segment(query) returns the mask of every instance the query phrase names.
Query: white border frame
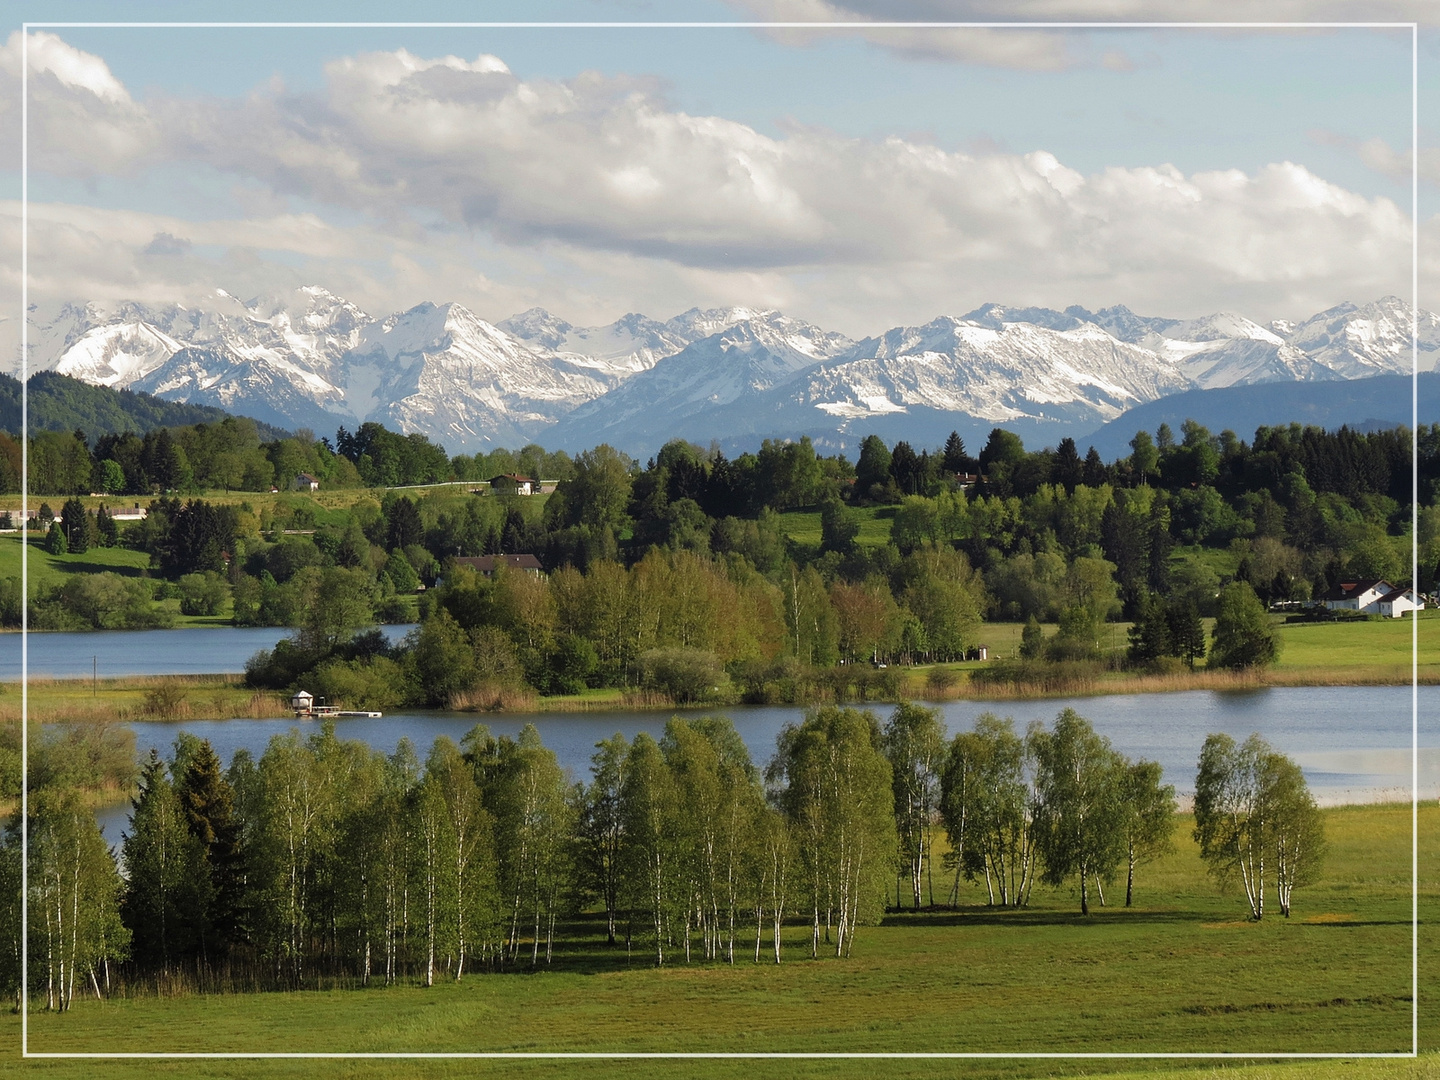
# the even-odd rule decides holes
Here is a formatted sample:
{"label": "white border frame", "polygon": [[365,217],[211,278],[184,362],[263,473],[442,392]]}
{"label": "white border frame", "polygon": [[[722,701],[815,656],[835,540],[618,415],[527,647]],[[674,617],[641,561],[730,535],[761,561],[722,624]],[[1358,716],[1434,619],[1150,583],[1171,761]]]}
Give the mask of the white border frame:
{"label": "white border frame", "polygon": [[20,637],[20,1002],[20,1057],[113,1060],[205,1058],[376,1058],[381,1061],[414,1058],[556,1058],[584,1060],[655,1058],[931,1058],[1040,1058],[1044,1060],[1109,1060],[1113,1058],[1237,1058],[1241,1060],[1309,1060],[1313,1058],[1415,1058],[1420,1056],[1420,618],[1410,619],[1410,1050],[1385,1053],[1268,1053],[1260,1051],[1088,1051],[1041,1053],[983,1053],[979,1051],[859,1051],[853,1054],[818,1051],[656,1053],[585,1051],[458,1051],[380,1051],[376,1053],[308,1051],[97,1053],[30,1050],[29,938],[30,860],[30,674],[29,575],[30,385],[30,29],[378,30],[383,29],[487,30],[569,29],[574,30],[1003,30],[1410,30],[1410,447],[1410,576],[1415,583],[1420,572],[1420,451],[1416,434],[1420,421],[1420,23],[1414,22],[1046,22],[438,22],[28,22],[20,24],[20,515],[22,522],[20,557]]}

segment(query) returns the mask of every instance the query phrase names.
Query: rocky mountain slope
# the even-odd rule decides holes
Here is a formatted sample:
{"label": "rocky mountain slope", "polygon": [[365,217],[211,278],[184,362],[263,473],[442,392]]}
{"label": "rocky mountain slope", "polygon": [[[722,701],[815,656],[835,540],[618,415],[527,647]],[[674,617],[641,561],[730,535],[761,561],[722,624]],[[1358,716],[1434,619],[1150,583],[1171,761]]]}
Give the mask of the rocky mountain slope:
{"label": "rocky mountain slope", "polygon": [[[55,370],[94,385],[134,389],[174,401],[216,406],[286,427],[306,426],[324,432],[372,419],[441,440],[453,453],[535,441],[575,450],[604,441],[641,454],[676,436],[699,441],[811,434],[847,442],[869,430],[904,431],[910,425],[979,429],[1000,423],[1053,437],[1090,431],[1134,407],[1188,390],[1351,379],[1410,370],[1410,308],[1396,297],[1334,307],[1296,324],[1261,325],[1229,311],[1187,321],[1141,316],[1123,308],[1010,308],[995,304],[856,341],[773,310],[693,309],[663,322],[632,313],[602,327],[577,327],[538,307],[492,324],[459,304],[426,304],[379,319],[318,286],[245,302],[219,289],[202,305],[73,304],[34,319],[31,370]],[[1440,317],[1420,312],[1421,367],[1432,369],[1440,352]]]}

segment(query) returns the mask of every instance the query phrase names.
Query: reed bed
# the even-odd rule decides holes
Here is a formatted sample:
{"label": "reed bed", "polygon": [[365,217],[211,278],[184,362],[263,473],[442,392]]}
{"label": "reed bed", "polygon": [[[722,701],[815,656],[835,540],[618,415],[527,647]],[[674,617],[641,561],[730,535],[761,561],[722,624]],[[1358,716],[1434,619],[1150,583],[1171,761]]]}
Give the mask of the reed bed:
{"label": "reed bed", "polygon": [[[243,675],[171,675],[112,678],[93,682],[87,679],[35,679],[28,682],[29,720],[39,724],[65,722],[98,723],[155,720],[265,719],[286,716],[291,710],[283,695],[270,692],[256,692],[243,685]],[[20,721],[23,704],[19,683],[0,684],[0,722]]]}

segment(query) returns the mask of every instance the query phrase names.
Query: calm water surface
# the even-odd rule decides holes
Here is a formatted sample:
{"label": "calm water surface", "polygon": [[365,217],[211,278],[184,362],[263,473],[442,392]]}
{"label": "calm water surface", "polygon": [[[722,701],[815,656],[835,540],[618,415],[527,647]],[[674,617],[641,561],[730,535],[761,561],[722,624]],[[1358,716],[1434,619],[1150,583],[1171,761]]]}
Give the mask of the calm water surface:
{"label": "calm water surface", "polygon": [[[1226,732],[1240,740],[1256,731],[1302,766],[1317,800],[1327,804],[1409,798],[1411,781],[1411,691],[1409,687],[1328,687],[1320,688],[1274,688],[1244,692],[1198,691],[996,703],[964,701],[941,706],[949,733],[965,730],[985,710],[1012,717],[1021,731],[1031,721],[1051,722],[1062,708],[1073,707],[1128,757],[1157,760],[1182,797],[1191,793],[1199,750],[1209,732]],[[422,758],[435,738],[444,735],[457,742],[478,722],[497,735],[516,735],[526,723],[535,723],[543,740],[577,779],[587,779],[595,742],[620,732],[631,738],[642,730],[659,738],[669,713],[642,712],[497,714],[487,715],[403,711],[377,719],[356,718],[337,721],[337,734],[390,754],[403,737],[412,740]],[[320,730],[317,721],[238,720],[131,723],[142,758],[153,747],[167,756],[180,729],[210,740],[225,763],[242,747],[258,757],[271,738],[297,728],[304,736]],[[779,731],[804,715],[798,707],[738,707],[714,710],[730,717],[756,763],[762,766],[772,756]],[[1434,798],[1440,790],[1440,687],[1420,687],[1421,797]],[[117,843],[126,824],[128,806],[102,812],[101,818],[108,840]],[[877,705],[875,710],[883,721],[890,707]]]}
{"label": "calm water surface", "polygon": [[[218,674],[243,672],[245,663],[256,651],[273,648],[276,642],[291,632],[286,628],[191,627],[166,630],[35,633],[28,635],[30,677],[89,677],[93,672],[101,678],[161,674]],[[21,633],[0,633],[0,681],[18,680],[21,675]],[[398,641],[412,628],[409,624],[380,627],[392,641]]]}

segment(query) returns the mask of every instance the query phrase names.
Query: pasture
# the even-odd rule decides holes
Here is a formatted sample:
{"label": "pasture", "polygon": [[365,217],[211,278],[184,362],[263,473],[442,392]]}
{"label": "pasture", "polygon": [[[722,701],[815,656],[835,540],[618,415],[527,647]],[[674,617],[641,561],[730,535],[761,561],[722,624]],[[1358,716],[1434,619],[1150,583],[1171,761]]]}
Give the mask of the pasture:
{"label": "pasture", "polygon": [[[1073,1051],[1394,1052],[1410,1048],[1411,989],[1410,806],[1382,804],[1325,811],[1331,852],[1322,880],[1296,893],[1295,916],[1246,923],[1242,898],[1220,892],[1205,875],[1184,817],[1178,822],[1175,852],[1138,872],[1135,908],[1123,909],[1123,879],[1107,889],[1110,905],[1083,920],[1071,890],[1037,887],[1029,908],[1012,912],[986,908],[983,887],[963,883],[958,910],[944,906],[951,882],[937,871],[935,909],[891,914],[859,934],[851,960],[809,959],[809,929],[802,917],[786,926],[783,965],[753,964],[754,931],[742,932],[736,966],[679,963],[656,971],[642,953],[604,944],[602,919],[585,914],[570,923],[552,969],[386,989],[328,985],[287,993],[158,996],[152,992],[106,1001],[78,1000],[73,1013],[31,1015],[32,1051],[179,1051],[982,1052]],[[1215,1062],[1117,1061],[917,1061],[692,1061],[338,1062],[325,1065],[327,1076],[544,1075],[855,1076],[1215,1076]],[[1436,915],[1440,915],[1440,807],[1421,808],[1420,1046],[1437,1047]],[[292,1076],[317,1068],[300,1062],[109,1063],[29,1062],[23,1072],[53,1076]],[[1223,1071],[1229,1077],[1429,1077],[1437,1074],[1434,1057],[1415,1062],[1257,1064]],[[19,1020],[7,1015],[0,1027],[6,1050],[16,1049]]]}

